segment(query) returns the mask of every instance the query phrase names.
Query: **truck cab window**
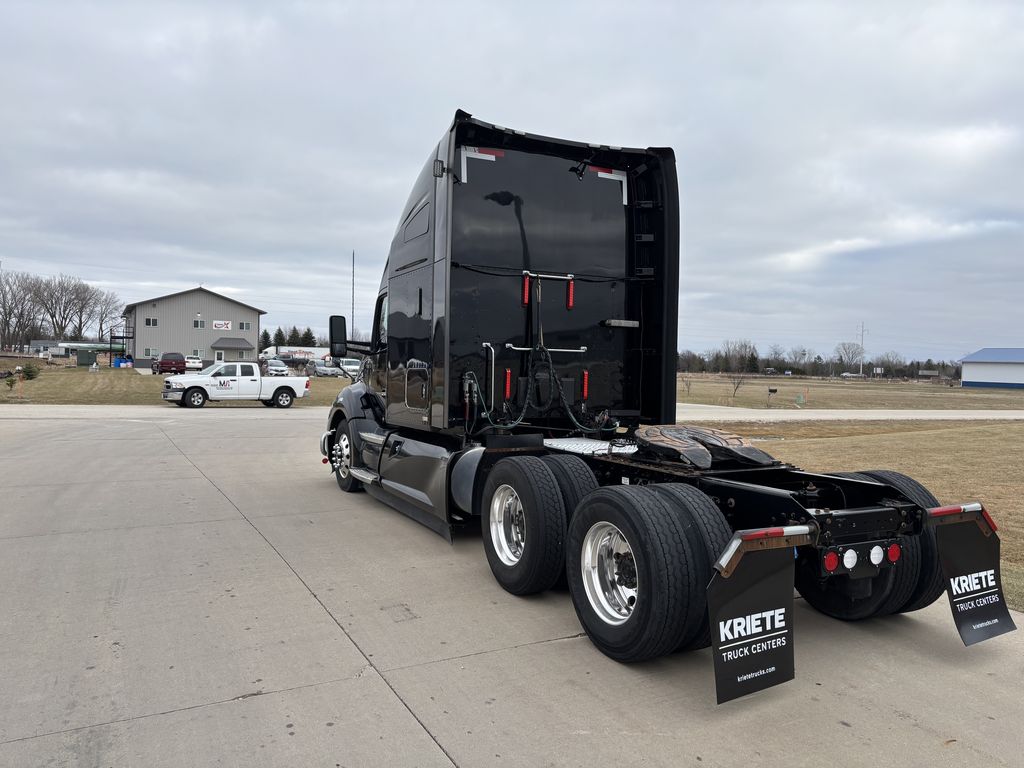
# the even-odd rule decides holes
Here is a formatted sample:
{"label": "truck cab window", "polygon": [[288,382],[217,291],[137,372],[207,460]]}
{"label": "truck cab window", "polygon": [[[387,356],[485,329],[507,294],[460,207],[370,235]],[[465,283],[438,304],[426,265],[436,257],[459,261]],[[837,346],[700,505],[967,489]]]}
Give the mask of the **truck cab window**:
{"label": "truck cab window", "polygon": [[388,299],[387,294],[383,294],[378,300],[374,326],[374,338],[377,349],[386,346],[388,337],[387,331],[388,309]]}

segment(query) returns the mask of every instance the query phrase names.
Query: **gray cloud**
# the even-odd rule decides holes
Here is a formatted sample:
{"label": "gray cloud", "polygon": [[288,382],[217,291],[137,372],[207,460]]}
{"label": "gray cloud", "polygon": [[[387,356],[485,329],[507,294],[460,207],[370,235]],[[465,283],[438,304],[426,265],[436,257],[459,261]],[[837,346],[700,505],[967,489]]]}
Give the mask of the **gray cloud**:
{"label": "gray cloud", "polygon": [[866,322],[868,352],[895,349],[920,357],[949,358],[986,345],[1020,345],[1024,227],[1023,14],[1017,4],[925,3],[524,4],[514,6],[403,4],[7,4],[0,39],[0,255],[5,269],[80,275],[131,300],[202,284],[270,310],[266,323],[324,328],[326,315],[349,308],[349,252],[358,253],[356,325],[366,327],[395,221],[426,154],[460,106],[496,123],[535,132],[614,144],[674,146],[677,154],[683,207],[680,345],[701,350],[737,336],[828,351]]}

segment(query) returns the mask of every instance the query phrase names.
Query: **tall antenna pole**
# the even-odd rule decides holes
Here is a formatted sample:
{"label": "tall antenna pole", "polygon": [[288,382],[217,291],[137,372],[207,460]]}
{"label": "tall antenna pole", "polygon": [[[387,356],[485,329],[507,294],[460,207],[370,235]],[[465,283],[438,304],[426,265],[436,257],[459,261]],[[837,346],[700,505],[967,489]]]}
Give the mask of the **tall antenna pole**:
{"label": "tall antenna pole", "polygon": [[352,255],[352,263],[351,286],[351,307],[350,322],[352,326],[353,332],[355,328],[354,321],[354,311],[355,289],[354,285],[355,279],[355,252],[353,248]]}
{"label": "tall antenna pole", "polygon": [[863,363],[865,354],[864,347],[864,336],[866,332],[863,320],[860,325],[860,344],[861,348],[860,353],[860,364],[859,373],[863,376]]}

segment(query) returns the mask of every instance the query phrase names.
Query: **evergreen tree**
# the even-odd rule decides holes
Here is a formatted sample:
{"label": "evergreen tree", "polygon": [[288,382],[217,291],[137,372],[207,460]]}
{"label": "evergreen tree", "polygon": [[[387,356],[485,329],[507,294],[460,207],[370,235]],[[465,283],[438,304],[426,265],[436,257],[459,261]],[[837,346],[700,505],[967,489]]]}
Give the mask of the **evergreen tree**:
{"label": "evergreen tree", "polygon": [[315,335],[310,327],[307,326],[301,337],[301,346],[316,346],[316,339]]}
{"label": "evergreen tree", "polygon": [[287,342],[288,345],[297,346],[301,345],[301,335],[296,326],[292,326],[292,327],[288,333]]}
{"label": "evergreen tree", "polygon": [[274,333],[273,338],[273,344],[279,347],[285,345],[287,342],[285,334],[281,327],[277,327],[276,331]]}
{"label": "evergreen tree", "polygon": [[264,328],[261,333],[259,341],[259,350],[262,351],[272,345],[272,341],[270,333],[268,329]]}

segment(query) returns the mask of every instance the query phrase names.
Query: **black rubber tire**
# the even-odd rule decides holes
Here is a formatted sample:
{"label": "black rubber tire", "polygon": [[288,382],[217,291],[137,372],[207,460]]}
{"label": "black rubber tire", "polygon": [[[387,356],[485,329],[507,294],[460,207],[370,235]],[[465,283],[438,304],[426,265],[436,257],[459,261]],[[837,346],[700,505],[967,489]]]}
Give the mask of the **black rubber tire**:
{"label": "black rubber tire", "polygon": [[[920,569],[920,546],[915,538],[900,537],[903,552],[899,562],[895,567],[885,569],[869,580],[853,580],[844,575],[821,578],[817,549],[803,548],[799,550],[795,571],[795,586],[807,603],[823,614],[845,621],[857,621],[893,613],[907,600],[917,580]],[[876,482],[871,476],[854,472],[837,472],[832,474],[838,477]],[[865,581],[870,581],[870,595],[856,596],[854,587],[864,586]]]}
{"label": "black rubber tire", "polygon": [[573,512],[583,497],[600,487],[594,473],[581,458],[574,455],[555,454],[541,457],[542,461],[548,466],[555,478],[562,496],[566,512],[567,519],[571,519]]}
{"label": "black rubber tire", "polygon": [[733,531],[723,514],[708,496],[696,488],[683,484],[666,483],[649,486],[654,492],[664,497],[681,518],[689,536],[694,553],[696,576],[699,589],[695,598],[701,621],[695,625],[693,635],[683,639],[676,650],[694,650],[707,647],[711,645],[710,622],[707,605],[707,588],[714,574],[714,564],[732,539]]}
{"label": "black rubber tire", "polygon": [[272,399],[270,400],[261,400],[260,402],[266,407],[275,407],[275,403]]}
{"label": "black rubber tire", "polygon": [[196,387],[186,391],[183,396],[183,398],[187,403],[186,407],[200,408],[204,406],[207,399],[206,393],[200,388]]}
{"label": "black rubber tire", "polygon": [[[567,540],[567,570],[570,593],[577,616],[594,645],[609,657],[622,662],[638,662],[663,656],[678,647],[682,637],[700,623],[698,593],[701,587],[696,570],[696,558],[680,517],[661,496],[650,489],[624,486],[601,487],[588,495],[578,507],[569,525]],[[581,561],[584,542],[592,527],[601,523],[610,523],[619,529],[633,553],[638,585],[636,600],[628,617],[620,624],[607,623],[595,610],[587,594]]]}
{"label": "black rubber tire", "polygon": [[[557,481],[548,466],[536,456],[520,456],[501,459],[490,469],[484,487],[481,502],[482,536],[487,559],[495,579],[506,591],[516,595],[534,594],[552,588],[564,570],[566,518],[564,505]],[[504,562],[496,549],[495,534],[491,529],[492,503],[495,493],[504,486],[508,486],[515,492],[522,510],[525,530],[522,553],[511,562]]]}
{"label": "black rubber tire", "polygon": [[[334,434],[332,438],[332,451],[335,445],[344,440],[348,440],[349,460],[349,467],[354,460],[354,444],[351,437],[351,431],[349,427],[349,422],[344,418],[336,425]],[[334,474],[338,485],[340,489],[346,492],[352,493],[360,491],[363,487],[362,482],[358,480],[349,472],[347,476],[343,478],[339,471],[335,470]]]}
{"label": "black rubber tire", "polygon": [[[921,553],[921,566],[919,576],[907,600],[893,611],[901,613],[915,611],[930,605],[940,597],[945,590],[945,583],[938,555],[938,549],[934,529],[926,528],[923,534],[917,538]],[[889,485],[899,491],[916,504],[926,509],[940,506],[938,499],[924,486],[909,476],[891,470],[864,470],[864,474]]]}
{"label": "black rubber tire", "polygon": [[[581,499],[599,487],[596,477],[593,472],[582,459],[573,455],[557,454],[542,456],[541,459],[554,475],[560,491],[566,513],[567,523]],[[560,577],[555,584],[555,588],[564,590],[567,586],[567,578],[565,572],[563,551]]]}
{"label": "black rubber tire", "polygon": [[274,392],[273,400],[275,407],[284,408],[290,408],[294,400],[294,395],[291,390],[285,387],[283,387]]}

